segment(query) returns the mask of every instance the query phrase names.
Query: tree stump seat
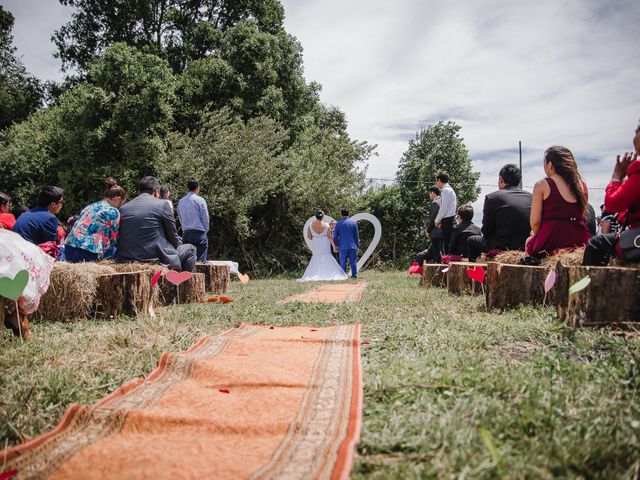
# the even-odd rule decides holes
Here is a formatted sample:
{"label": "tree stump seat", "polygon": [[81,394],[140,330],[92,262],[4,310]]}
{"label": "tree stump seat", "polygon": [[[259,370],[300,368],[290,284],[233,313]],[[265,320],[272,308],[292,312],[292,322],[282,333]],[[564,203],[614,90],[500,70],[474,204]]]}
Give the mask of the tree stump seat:
{"label": "tree stump seat", "polygon": [[554,267],[506,264],[495,262],[488,262],[486,274],[486,295],[487,307],[500,310],[517,307],[523,305],[542,305],[544,300],[548,306],[556,303],[556,288],[552,289],[545,298],[544,285],[547,276]]}
{"label": "tree stump seat", "polygon": [[441,271],[448,266],[445,264],[434,264],[424,263],[423,268],[423,272],[420,281],[419,285],[421,286],[430,287],[428,286],[446,288],[447,285],[446,274]]}
{"label": "tree stump seat", "polygon": [[155,301],[154,290],[151,286],[151,277],[148,270],[106,274],[97,276],[98,287],[96,292],[95,311],[96,316],[104,318],[113,318],[120,315],[127,315],[132,317],[143,316],[153,314],[153,308]]}
{"label": "tree stump seat", "polygon": [[[632,324],[640,325],[640,268],[566,266],[558,265],[556,269],[557,277],[556,284],[557,292],[557,311],[559,319],[572,327],[577,327]],[[569,296],[569,288],[577,282],[587,276],[592,280],[587,287]]]}
{"label": "tree stump seat", "polygon": [[475,294],[477,295],[482,293],[482,286],[467,276],[467,268],[482,267],[486,272],[487,264],[470,262],[451,262],[449,265],[449,269],[446,274],[447,280],[447,289],[450,294]]}
{"label": "tree stump seat", "polygon": [[230,268],[226,265],[213,265],[206,263],[200,263],[196,263],[196,272],[205,275],[205,287],[206,291],[218,294],[226,293],[229,290],[231,281],[230,278]]}
{"label": "tree stump seat", "polygon": [[163,276],[158,282],[159,292],[159,301],[161,305],[170,305],[174,303],[180,304],[193,303],[197,303],[205,300],[205,275],[202,273],[193,273],[191,279],[182,283],[177,287],[171,283]]}

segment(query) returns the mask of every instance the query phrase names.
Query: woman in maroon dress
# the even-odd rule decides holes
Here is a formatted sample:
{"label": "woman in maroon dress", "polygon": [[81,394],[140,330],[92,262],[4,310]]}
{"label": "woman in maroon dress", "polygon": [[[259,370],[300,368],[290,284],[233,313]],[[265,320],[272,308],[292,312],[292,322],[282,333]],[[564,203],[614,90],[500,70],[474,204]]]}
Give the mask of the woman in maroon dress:
{"label": "woman in maroon dress", "polygon": [[544,168],[546,177],[536,183],[534,187],[530,221],[532,232],[531,236],[527,239],[525,249],[529,256],[539,257],[551,254],[559,249],[579,247],[583,246],[590,239],[585,220],[585,216],[588,206],[588,190],[578,171],[576,162],[571,152],[566,147],[554,146],[546,150],[544,156]]}

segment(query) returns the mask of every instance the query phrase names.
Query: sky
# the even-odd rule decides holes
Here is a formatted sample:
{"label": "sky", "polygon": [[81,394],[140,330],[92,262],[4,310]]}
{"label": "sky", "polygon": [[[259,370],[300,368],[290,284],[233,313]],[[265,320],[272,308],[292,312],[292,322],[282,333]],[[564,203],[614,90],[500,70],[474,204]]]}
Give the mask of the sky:
{"label": "sky", "polygon": [[[598,208],[618,153],[632,150],[631,140],[640,116],[640,41],[636,30],[640,20],[640,0],[538,0],[534,2],[495,0],[282,0],[285,8],[285,29],[300,41],[304,50],[305,79],[322,84],[321,100],[326,104],[338,106],[346,114],[350,136],[377,145],[376,154],[367,165],[369,178],[392,179],[409,140],[422,128],[441,120],[458,122],[475,170],[480,172],[484,195],[496,189],[498,171],[503,164],[518,162],[518,140],[523,142],[523,184],[531,185],[544,176],[541,154],[551,145],[562,145],[571,149],[590,188],[590,202]],[[28,70],[39,78],[61,80],[60,62],[52,56],[51,33],[68,19],[71,11],[54,0],[0,0],[1,4],[15,15],[14,42]],[[473,206],[482,209],[482,196]]]}

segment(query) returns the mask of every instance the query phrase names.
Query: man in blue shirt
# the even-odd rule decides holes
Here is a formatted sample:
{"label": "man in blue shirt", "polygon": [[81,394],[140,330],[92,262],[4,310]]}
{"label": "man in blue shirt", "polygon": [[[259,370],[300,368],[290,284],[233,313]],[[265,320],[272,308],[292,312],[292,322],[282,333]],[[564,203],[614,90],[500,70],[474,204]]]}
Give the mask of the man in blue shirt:
{"label": "man in blue shirt", "polygon": [[60,211],[64,203],[63,191],[60,187],[46,185],[42,187],[37,199],[37,207],[33,208],[19,216],[14,226],[13,231],[19,234],[26,240],[37,245],[50,241],[57,242],[57,231],[59,222],[56,216]]}
{"label": "man in blue shirt", "polygon": [[208,246],[209,216],[206,201],[198,195],[200,192],[200,186],[198,180],[190,179],[187,184],[189,192],[178,202],[177,211],[183,232],[182,239],[184,243],[187,243],[195,246],[197,250],[197,260],[205,262],[207,258]]}
{"label": "man in blue shirt", "polygon": [[341,212],[343,218],[337,222],[334,233],[334,240],[339,249],[340,264],[343,270],[346,274],[346,265],[347,257],[349,258],[351,273],[351,278],[357,278],[357,256],[359,245],[359,232],[356,222],[349,218],[349,211],[344,208]]}

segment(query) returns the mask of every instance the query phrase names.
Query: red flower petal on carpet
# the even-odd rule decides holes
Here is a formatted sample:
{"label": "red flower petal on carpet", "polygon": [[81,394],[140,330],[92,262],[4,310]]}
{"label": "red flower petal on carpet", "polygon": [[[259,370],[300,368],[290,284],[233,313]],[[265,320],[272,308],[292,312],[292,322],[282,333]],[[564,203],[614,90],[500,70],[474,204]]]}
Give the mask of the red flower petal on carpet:
{"label": "red flower petal on carpet", "polygon": [[276,328],[272,326],[270,326],[270,327],[268,328],[272,330]]}
{"label": "red flower petal on carpet", "polygon": [[230,390],[226,388],[222,388],[218,390],[220,391],[218,392],[229,394],[230,392]]}
{"label": "red flower petal on carpet", "polygon": [[318,331],[318,329],[311,329],[309,330],[313,332]]}
{"label": "red flower petal on carpet", "polygon": [[0,474],[0,480],[8,480],[12,478],[16,475],[17,475],[18,471],[19,470],[15,469],[13,470],[9,470]]}

